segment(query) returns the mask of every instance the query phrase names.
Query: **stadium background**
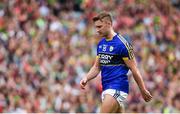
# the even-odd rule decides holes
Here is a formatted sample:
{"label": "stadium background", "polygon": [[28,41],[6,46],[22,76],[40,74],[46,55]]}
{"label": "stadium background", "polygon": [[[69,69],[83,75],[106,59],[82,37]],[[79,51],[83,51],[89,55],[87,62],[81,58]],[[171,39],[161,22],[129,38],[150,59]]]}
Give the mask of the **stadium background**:
{"label": "stadium background", "polygon": [[126,112],[179,112],[180,110],[180,58],[180,15],[179,8],[180,4],[179,0],[91,0],[1,0],[0,3],[0,112],[98,112],[101,101],[100,97],[101,91],[100,76],[88,84],[86,90],[81,90],[79,86],[79,81],[88,71],[92,65],[96,54],[96,45],[99,39],[96,37],[91,18],[97,13],[104,10],[112,12],[114,20],[114,28],[117,32],[122,34],[127,40],[133,44],[134,50],[138,65],[146,85],[153,95],[153,100],[149,103],[145,103],[142,98],[136,84],[132,78],[131,73],[129,73],[130,87],[130,93],[127,100],[126,106]]}

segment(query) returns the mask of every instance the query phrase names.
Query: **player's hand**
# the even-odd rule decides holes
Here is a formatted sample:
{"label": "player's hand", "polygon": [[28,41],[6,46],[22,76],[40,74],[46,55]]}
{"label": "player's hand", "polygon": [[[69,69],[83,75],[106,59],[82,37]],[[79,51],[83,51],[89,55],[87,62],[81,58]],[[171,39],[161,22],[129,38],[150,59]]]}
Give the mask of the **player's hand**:
{"label": "player's hand", "polygon": [[85,89],[85,85],[86,86],[88,79],[87,81],[87,77],[85,77],[80,81],[80,85],[82,89]]}
{"label": "player's hand", "polygon": [[147,102],[149,102],[152,98],[152,96],[149,91],[145,89],[146,90],[141,90],[141,92],[143,99]]}

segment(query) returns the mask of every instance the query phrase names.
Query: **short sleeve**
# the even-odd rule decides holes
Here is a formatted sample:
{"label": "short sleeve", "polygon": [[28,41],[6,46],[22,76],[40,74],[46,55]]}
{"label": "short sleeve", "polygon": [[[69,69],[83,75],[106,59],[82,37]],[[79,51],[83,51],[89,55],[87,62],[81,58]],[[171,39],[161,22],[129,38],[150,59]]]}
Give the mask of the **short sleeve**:
{"label": "short sleeve", "polygon": [[96,57],[99,57],[99,44],[98,42],[96,53]]}
{"label": "short sleeve", "polygon": [[99,47],[99,43],[97,46],[96,54],[98,57]]}
{"label": "short sleeve", "polygon": [[127,42],[125,43],[124,44],[121,49],[121,55],[123,60],[130,60],[134,58],[134,54],[132,45]]}

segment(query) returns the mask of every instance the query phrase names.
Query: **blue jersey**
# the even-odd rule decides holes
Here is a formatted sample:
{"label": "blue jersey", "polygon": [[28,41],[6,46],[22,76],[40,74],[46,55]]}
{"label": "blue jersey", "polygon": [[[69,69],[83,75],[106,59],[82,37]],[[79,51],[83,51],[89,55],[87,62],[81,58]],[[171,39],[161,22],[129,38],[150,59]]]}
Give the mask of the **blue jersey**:
{"label": "blue jersey", "polygon": [[124,60],[131,59],[133,59],[134,55],[133,54],[133,49],[131,45],[120,35],[118,35],[118,34],[114,36],[112,40],[108,41],[104,38],[98,43],[97,50],[97,55],[99,58],[100,67],[101,71],[102,81],[103,90],[110,89],[114,89],[128,93],[129,91],[129,87],[128,78],[127,74],[129,69],[124,62]]}

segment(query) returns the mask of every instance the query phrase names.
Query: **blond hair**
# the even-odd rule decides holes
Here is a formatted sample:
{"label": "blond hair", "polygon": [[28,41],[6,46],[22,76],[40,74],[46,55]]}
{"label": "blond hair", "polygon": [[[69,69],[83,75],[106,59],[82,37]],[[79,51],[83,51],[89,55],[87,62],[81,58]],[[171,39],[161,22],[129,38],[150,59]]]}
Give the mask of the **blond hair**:
{"label": "blond hair", "polygon": [[93,19],[93,22],[99,21],[97,20],[103,21],[103,19],[105,19],[111,22],[112,24],[112,17],[110,13],[108,12],[102,12],[100,13],[94,17],[93,17],[92,21]]}

